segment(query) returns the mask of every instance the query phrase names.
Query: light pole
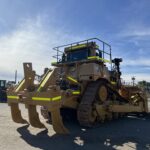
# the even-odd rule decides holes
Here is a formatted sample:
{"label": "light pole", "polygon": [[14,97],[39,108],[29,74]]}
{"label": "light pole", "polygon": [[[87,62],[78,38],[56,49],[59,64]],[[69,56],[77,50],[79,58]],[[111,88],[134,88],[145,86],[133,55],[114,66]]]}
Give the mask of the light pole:
{"label": "light pole", "polygon": [[133,87],[135,84],[135,76],[134,76],[130,79],[132,79]]}

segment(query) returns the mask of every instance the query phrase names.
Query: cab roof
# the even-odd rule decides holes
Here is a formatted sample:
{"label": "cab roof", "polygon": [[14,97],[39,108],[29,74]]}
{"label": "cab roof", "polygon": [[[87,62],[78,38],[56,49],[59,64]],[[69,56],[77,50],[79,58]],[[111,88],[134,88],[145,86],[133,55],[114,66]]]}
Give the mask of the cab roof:
{"label": "cab roof", "polygon": [[95,42],[88,42],[90,43],[86,43],[73,45],[70,46],[65,48],[64,51],[64,52],[68,53],[67,52],[78,50],[79,50],[87,48],[99,48],[98,44],[97,46]]}

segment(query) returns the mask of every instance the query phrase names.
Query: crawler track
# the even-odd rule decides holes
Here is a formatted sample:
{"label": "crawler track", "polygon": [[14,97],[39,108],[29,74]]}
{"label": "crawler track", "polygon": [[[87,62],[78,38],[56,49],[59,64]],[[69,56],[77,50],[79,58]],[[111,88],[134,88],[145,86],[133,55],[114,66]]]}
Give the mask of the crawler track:
{"label": "crawler track", "polygon": [[[98,93],[97,93],[101,84],[105,84],[108,90],[108,91],[110,95],[110,92],[115,95],[117,100],[120,102],[127,102],[127,100],[121,97],[117,91],[112,88],[111,84],[107,83],[109,82],[98,80],[100,81],[94,81],[89,83],[83,95],[77,111],[78,120],[79,122],[82,126],[85,126],[89,127],[93,125],[94,121],[96,121],[96,119],[94,120],[91,120],[93,114],[92,114],[94,107],[93,103],[97,101],[96,100]],[[92,118],[94,119],[94,117]]]}
{"label": "crawler track", "polygon": [[87,87],[85,92],[84,93],[80,104],[77,111],[78,116],[78,120],[81,125],[86,126],[91,126],[91,122],[92,123],[90,119],[91,113],[92,113],[93,105],[95,99],[100,83],[101,82],[92,82],[90,83],[89,83]]}

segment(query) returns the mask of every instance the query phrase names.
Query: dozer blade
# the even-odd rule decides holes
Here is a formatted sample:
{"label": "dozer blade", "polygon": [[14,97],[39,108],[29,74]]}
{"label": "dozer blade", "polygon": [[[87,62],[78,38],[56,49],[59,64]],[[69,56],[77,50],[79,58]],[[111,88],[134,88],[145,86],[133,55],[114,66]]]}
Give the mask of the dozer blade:
{"label": "dozer blade", "polygon": [[54,108],[52,111],[51,109],[49,110],[51,113],[52,121],[53,129],[54,129],[56,133],[61,134],[68,134],[69,132],[67,128],[66,129],[63,123],[62,118],[60,114],[60,109],[58,108]]}
{"label": "dozer blade", "polygon": [[34,105],[28,105],[26,106],[28,110],[29,119],[29,123],[30,121],[31,126],[38,128],[45,128],[44,124],[41,123],[39,117],[39,115],[36,109],[36,106]]}
{"label": "dozer blade", "polygon": [[12,120],[17,123],[28,124],[28,122],[24,119],[23,119],[21,115],[21,111],[19,109],[19,105],[16,103],[11,103],[10,106],[11,110]]}

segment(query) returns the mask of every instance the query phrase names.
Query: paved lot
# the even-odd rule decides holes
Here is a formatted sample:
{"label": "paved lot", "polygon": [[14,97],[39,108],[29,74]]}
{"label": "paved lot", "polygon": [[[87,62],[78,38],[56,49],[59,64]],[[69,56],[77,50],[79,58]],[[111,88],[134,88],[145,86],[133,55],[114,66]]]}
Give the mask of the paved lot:
{"label": "paved lot", "polygon": [[[143,118],[139,118],[134,116],[130,116],[113,121],[102,124],[98,127],[91,129],[83,129],[76,123],[66,123],[66,126],[70,129],[71,135],[56,135],[51,126],[51,125],[44,123],[49,130],[41,129],[37,129],[27,125],[22,125],[12,122],[10,115],[9,107],[5,104],[0,104],[0,150],[33,150],[37,149],[52,150],[101,150],[118,149],[131,150],[135,149],[140,150],[150,149],[150,116]],[[25,106],[21,106],[23,110],[23,114],[24,118],[27,118],[27,113],[24,107]],[[44,121],[42,117],[40,118]]]}

